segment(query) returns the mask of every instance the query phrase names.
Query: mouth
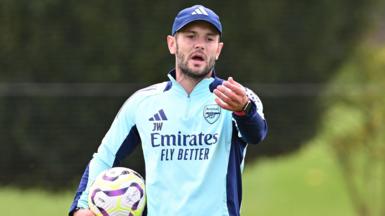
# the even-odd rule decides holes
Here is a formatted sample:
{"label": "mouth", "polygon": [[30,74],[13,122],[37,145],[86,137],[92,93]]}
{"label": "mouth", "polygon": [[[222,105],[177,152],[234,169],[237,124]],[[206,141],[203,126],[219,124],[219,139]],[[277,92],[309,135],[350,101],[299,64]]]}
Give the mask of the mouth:
{"label": "mouth", "polygon": [[205,61],[205,55],[201,53],[194,53],[193,55],[192,53],[191,59],[198,62],[202,62]]}

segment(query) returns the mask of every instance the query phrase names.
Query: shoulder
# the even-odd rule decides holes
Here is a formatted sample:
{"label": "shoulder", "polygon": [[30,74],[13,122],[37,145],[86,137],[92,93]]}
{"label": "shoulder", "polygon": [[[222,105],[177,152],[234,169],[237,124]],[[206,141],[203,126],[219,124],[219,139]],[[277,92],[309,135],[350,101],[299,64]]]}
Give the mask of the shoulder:
{"label": "shoulder", "polygon": [[165,82],[154,84],[144,88],[140,89],[133,94],[129,99],[132,98],[144,98],[148,96],[162,94],[165,90],[166,92],[167,87],[169,83],[170,82],[166,81]]}
{"label": "shoulder", "polygon": [[153,96],[159,95],[163,93],[167,88],[169,82],[165,82],[154,84],[149,86],[138,90],[127,99],[123,105],[123,107],[125,107],[131,105],[137,105],[143,101],[152,97]]}

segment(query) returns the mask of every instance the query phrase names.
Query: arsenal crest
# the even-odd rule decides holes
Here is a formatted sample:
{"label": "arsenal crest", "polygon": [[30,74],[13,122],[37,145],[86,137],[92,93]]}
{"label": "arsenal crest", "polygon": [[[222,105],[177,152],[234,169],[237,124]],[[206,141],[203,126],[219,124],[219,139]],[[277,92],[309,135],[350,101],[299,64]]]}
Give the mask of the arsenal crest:
{"label": "arsenal crest", "polygon": [[208,123],[212,124],[216,122],[219,118],[221,113],[221,108],[216,104],[205,105],[203,112],[203,116]]}

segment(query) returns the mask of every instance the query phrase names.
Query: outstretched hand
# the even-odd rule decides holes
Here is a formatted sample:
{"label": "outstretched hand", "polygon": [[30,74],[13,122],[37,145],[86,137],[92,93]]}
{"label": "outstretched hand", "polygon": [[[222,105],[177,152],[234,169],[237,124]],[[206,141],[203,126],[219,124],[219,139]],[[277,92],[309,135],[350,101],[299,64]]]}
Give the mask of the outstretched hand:
{"label": "outstretched hand", "polygon": [[246,92],[245,87],[244,87],[239,83],[235,81],[232,77],[229,77],[228,80],[223,81],[223,84],[218,86],[213,92],[218,97],[214,99],[216,102],[221,108],[235,112],[240,112],[249,100],[246,94]]}

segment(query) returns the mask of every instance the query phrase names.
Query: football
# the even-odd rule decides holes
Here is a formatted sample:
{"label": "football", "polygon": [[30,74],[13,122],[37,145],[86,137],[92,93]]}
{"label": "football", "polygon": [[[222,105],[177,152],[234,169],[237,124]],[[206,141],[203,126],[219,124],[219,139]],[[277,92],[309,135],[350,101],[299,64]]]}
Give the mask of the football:
{"label": "football", "polygon": [[88,198],[90,210],[97,216],[141,216],[144,209],[146,200],[145,195],[145,188],[144,179],[136,171],[123,167],[114,167],[99,174],[90,188]]}

